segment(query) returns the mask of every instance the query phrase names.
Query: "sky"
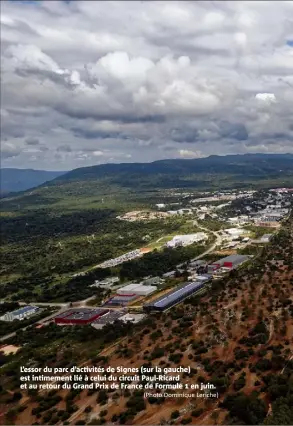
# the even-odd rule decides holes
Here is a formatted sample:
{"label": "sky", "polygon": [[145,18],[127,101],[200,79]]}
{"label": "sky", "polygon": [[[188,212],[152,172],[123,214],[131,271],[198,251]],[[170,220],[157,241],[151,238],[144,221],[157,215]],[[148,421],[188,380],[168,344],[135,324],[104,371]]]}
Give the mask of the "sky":
{"label": "sky", "polygon": [[1,2],[1,61],[2,71],[1,94],[1,166],[53,170],[64,170],[104,163],[147,162],[167,158],[197,158],[212,155],[255,153],[293,153],[293,1],[287,1],[73,1],[5,1]]}

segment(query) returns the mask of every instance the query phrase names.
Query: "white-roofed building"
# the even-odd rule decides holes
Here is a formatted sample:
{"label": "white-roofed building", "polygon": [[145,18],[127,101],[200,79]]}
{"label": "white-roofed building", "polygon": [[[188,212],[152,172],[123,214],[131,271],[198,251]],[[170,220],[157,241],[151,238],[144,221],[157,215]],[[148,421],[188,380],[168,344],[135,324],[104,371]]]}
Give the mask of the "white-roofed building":
{"label": "white-roofed building", "polygon": [[199,232],[199,233],[192,234],[180,235],[175,236],[172,240],[166,243],[166,247],[173,248],[179,246],[186,246],[191,244],[197,242],[204,240],[207,238],[207,234],[203,232]]}
{"label": "white-roofed building", "polygon": [[146,315],[145,314],[141,314],[127,313],[127,314],[119,318],[120,321],[126,322],[137,323],[143,319],[144,319]]}
{"label": "white-roofed building", "polygon": [[239,228],[228,228],[230,229],[225,229],[225,232],[231,236],[234,237],[240,236],[241,235],[247,233],[247,231],[243,229]]}
{"label": "white-roofed building", "polygon": [[120,295],[134,294],[138,296],[146,296],[150,294],[151,294],[157,290],[156,286],[145,285],[135,283],[137,284],[130,284],[121,288],[117,290],[117,294]]}

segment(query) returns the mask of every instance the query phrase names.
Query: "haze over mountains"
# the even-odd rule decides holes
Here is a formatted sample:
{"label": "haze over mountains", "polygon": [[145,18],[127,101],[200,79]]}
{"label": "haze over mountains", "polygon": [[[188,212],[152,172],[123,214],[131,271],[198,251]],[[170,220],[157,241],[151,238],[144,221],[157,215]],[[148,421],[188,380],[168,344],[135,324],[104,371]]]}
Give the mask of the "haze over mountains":
{"label": "haze over mountains", "polygon": [[39,170],[27,169],[7,168],[3,168],[0,170],[1,190],[1,194],[12,192],[23,191],[40,185],[45,182],[53,179],[61,175],[65,172]]}

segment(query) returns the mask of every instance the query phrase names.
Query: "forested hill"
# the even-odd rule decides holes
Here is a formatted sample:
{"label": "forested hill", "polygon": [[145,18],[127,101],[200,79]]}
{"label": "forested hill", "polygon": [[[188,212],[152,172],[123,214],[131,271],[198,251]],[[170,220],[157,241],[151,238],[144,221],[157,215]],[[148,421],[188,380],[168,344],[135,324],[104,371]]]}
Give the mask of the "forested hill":
{"label": "forested hill", "polygon": [[0,170],[1,188],[1,194],[19,191],[24,191],[42,184],[43,183],[51,180],[65,173],[64,171],[50,171],[27,169],[7,168],[3,168]]}
{"label": "forested hill", "polygon": [[106,164],[95,166],[75,169],[51,181],[49,185],[57,185],[71,181],[83,181],[98,180],[102,179],[108,183],[122,187],[135,189],[142,188],[148,189],[156,187],[158,188],[191,187],[210,187],[215,185],[215,179],[219,183],[227,187],[232,180],[234,186],[240,186],[245,182],[250,183],[261,180],[274,181],[284,180],[284,183],[293,182],[293,154],[247,154],[245,155],[211,156],[206,158],[194,159],[180,159],[162,160],[149,163],[136,163]]}

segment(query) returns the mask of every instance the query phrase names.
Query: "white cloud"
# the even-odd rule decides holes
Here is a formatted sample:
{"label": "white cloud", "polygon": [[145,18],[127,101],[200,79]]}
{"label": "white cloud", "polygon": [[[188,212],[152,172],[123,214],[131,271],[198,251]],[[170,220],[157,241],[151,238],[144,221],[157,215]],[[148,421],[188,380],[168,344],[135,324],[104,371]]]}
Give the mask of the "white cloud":
{"label": "white cloud", "polygon": [[276,102],[276,98],[274,94],[272,93],[259,93],[257,94],[256,94],[255,98],[259,101],[263,102],[267,104],[275,103]]}
{"label": "white cloud", "polygon": [[103,152],[101,151],[93,151],[92,155],[97,156],[95,157],[103,156]]}
{"label": "white cloud", "polygon": [[5,51],[5,56],[11,59],[11,63],[14,65],[15,69],[26,70],[52,71],[53,72],[60,73],[60,70],[56,62],[50,57],[41,51],[37,46],[33,45],[25,45],[20,44],[9,46]]}
{"label": "white cloud", "polygon": [[186,158],[199,158],[203,155],[200,154],[202,153],[198,151],[182,150],[179,150],[179,153],[181,157]]}

